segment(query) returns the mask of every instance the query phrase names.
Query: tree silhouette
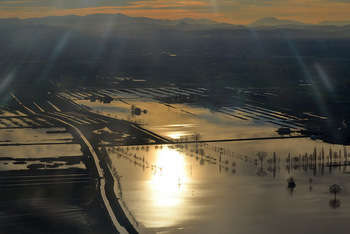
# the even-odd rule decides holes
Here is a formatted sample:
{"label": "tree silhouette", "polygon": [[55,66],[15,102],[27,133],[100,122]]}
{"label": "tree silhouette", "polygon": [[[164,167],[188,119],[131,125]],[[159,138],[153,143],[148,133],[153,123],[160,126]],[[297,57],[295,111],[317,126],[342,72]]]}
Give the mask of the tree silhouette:
{"label": "tree silhouette", "polygon": [[341,189],[340,185],[336,184],[334,184],[329,187],[329,192],[333,194],[334,194],[334,200],[336,200],[336,197],[337,193],[340,193],[342,189]]}

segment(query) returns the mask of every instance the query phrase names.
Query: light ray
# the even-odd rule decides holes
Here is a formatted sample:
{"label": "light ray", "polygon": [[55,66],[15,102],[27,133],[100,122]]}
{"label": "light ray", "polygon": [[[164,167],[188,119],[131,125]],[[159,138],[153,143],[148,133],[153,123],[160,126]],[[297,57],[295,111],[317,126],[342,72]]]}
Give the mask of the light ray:
{"label": "light ray", "polygon": [[329,77],[325,71],[323,69],[320,64],[316,63],[315,66],[316,70],[318,73],[319,77],[320,77],[322,82],[325,87],[326,87],[327,91],[332,92],[334,91],[334,88]]}

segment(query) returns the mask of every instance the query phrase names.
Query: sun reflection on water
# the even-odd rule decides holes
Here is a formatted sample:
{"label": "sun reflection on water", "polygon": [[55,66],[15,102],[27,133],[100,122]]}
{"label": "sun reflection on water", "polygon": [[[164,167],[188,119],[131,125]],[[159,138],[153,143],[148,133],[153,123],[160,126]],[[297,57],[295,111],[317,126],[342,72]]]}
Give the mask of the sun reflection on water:
{"label": "sun reflection on water", "polygon": [[[155,167],[153,174],[150,181],[150,188],[152,191],[152,200],[154,201],[154,205],[160,208],[175,208],[183,203],[183,198],[186,191],[186,185],[189,179],[186,172],[186,166],[184,157],[177,150],[166,147],[164,147],[160,150],[157,150],[156,156]],[[177,209],[175,209],[171,212],[173,216],[179,215],[177,213]]]}
{"label": "sun reflection on water", "polygon": [[184,137],[186,137],[190,135],[188,132],[180,131],[173,131],[166,134],[166,135],[171,138],[174,139],[180,139]]}

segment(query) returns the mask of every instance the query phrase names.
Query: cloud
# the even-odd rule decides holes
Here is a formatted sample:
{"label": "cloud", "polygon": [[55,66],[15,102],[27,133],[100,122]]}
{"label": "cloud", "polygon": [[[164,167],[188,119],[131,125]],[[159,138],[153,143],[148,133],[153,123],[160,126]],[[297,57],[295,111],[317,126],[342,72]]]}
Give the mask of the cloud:
{"label": "cloud", "polygon": [[64,9],[85,8],[89,7],[110,6],[124,6],[136,1],[138,0],[103,0],[0,0],[0,5],[7,6],[30,7],[53,7],[59,9]]}
{"label": "cloud", "polygon": [[135,8],[144,9],[148,8],[148,9],[181,8],[188,8],[208,6],[208,2],[201,0],[138,0],[0,0],[0,7],[9,9],[12,8],[30,9],[30,8],[34,9],[37,7],[50,9],[65,10],[75,9],[92,8],[102,8],[102,7],[118,9]]}
{"label": "cloud", "polygon": [[0,17],[4,18],[9,17],[18,17],[22,18],[72,14],[81,15],[100,13],[122,13],[134,16],[142,16],[154,18],[163,18],[172,19],[188,17],[197,18],[209,18],[215,20],[224,22],[242,24],[249,23],[263,17],[278,17],[284,19],[297,20],[312,23],[325,20],[350,20],[349,11],[350,13],[350,0],[0,0]]}

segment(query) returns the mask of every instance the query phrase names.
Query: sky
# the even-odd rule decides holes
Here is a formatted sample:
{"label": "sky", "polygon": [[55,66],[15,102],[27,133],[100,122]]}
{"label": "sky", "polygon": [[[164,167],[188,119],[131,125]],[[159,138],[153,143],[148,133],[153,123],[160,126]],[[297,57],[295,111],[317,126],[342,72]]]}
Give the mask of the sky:
{"label": "sky", "polygon": [[67,15],[84,15],[100,13],[104,14],[119,13],[137,17],[147,17],[161,19],[200,18],[206,18],[221,22],[236,24],[246,24],[251,23],[258,19],[266,17],[276,17],[282,19],[295,20],[307,23],[317,23],[321,21],[350,21],[350,0],[0,0],[0,18],[26,18]]}

